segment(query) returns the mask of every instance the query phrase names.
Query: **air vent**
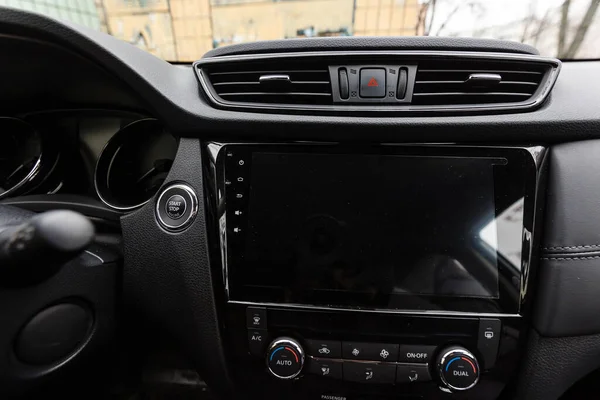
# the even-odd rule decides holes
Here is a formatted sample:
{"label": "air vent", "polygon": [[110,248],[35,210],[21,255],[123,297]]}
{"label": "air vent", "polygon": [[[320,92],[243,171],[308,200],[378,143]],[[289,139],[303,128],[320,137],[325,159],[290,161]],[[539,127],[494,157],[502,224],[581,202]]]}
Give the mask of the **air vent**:
{"label": "air vent", "polygon": [[239,103],[253,103],[283,105],[325,105],[332,104],[332,94],[330,78],[327,65],[313,62],[270,62],[237,63],[216,66],[203,69],[215,92],[223,101]]}
{"label": "air vent", "polygon": [[550,68],[546,65],[533,63],[495,60],[491,61],[477,60],[427,60],[419,62],[412,101],[412,105],[466,105],[516,103],[529,101],[539,88]]}
{"label": "air vent", "polygon": [[[526,112],[542,105],[552,89],[560,70],[560,60],[524,54],[480,52],[420,51],[332,51],[312,52],[254,54],[207,57],[194,63],[194,70],[207,97],[215,108],[270,113],[290,113],[312,115],[412,115],[419,116],[427,113],[474,114],[508,112]],[[385,71],[385,89],[372,96],[361,90],[361,76],[375,70]],[[381,86],[381,76],[375,82]]]}

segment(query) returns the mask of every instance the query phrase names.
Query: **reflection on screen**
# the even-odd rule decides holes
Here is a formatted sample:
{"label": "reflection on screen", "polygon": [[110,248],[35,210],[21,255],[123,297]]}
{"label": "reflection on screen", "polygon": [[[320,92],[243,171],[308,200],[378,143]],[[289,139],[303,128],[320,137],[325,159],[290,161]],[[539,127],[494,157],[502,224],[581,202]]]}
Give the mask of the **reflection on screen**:
{"label": "reflection on screen", "polygon": [[[496,251],[506,259],[513,266],[518,269],[521,269],[522,243],[522,226],[524,206],[524,198],[522,197],[507,208],[498,216],[490,221],[480,232],[479,235],[486,245],[490,247],[492,251]],[[499,235],[502,239],[499,243],[498,239]]]}
{"label": "reflection on screen", "polygon": [[[389,307],[396,297],[406,295],[456,297],[498,298],[498,272],[495,253],[484,248],[478,235],[482,225],[495,220],[494,168],[505,159],[428,156],[317,154],[283,153],[253,153],[247,236],[245,240],[244,267],[236,271],[245,284],[259,290],[278,290],[286,302],[341,302],[380,302]],[[490,236],[488,240],[498,248],[497,238]]]}

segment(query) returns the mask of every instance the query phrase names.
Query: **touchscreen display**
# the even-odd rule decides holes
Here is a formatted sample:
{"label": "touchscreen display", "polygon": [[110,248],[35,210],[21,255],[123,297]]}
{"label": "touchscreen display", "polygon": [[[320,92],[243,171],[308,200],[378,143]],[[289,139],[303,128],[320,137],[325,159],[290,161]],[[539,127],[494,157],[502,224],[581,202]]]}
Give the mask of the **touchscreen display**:
{"label": "touchscreen display", "polygon": [[500,191],[497,177],[509,161],[500,157],[426,156],[367,154],[324,154],[272,152],[253,152],[252,156],[245,236],[240,247],[242,254],[231,274],[237,294],[255,299],[265,296],[274,301],[288,303],[357,306],[388,308],[436,309],[436,302],[446,299],[466,300],[471,299],[494,300],[500,297],[499,263],[512,269],[517,277],[521,261],[521,240],[523,212],[523,185]]}

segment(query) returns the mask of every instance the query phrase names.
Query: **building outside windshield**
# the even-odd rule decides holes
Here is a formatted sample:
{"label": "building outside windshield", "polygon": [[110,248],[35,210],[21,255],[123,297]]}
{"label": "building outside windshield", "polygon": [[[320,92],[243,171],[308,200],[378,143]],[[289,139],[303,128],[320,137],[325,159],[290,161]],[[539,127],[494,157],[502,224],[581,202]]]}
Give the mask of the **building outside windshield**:
{"label": "building outside windshield", "polygon": [[62,21],[68,21],[107,33],[169,61],[189,62],[199,59],[208,50],[226,45],[273,39],[343,36],[438,36],[491,38],[516,41],[536,46],[542,55],[558,57],[564,59],[583,59],[600,58],[600,14],[598,10],[600,0],[160,0],[0,0],[0,5],[41,13]]}

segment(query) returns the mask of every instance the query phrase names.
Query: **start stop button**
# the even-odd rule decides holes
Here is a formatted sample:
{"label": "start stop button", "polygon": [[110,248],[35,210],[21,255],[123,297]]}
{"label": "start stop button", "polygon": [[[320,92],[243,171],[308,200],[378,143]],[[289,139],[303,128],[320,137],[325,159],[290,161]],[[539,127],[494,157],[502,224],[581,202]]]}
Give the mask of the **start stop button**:
{"label": "start stop button", "polygon": [[186,210],[186,202],[183,196],[177,194],[169,197],[166,203],[166,212],[169,217],[175,220],[180,219],[184,214]]}
{"label": "start stop button", "polygon": [[198,201],[194,190],[188,185],[184,183],[180,183],[169,186],[163,190],[159,196],[156,206],[156,213],[157,219],[162,227],[170,231],[181,231],[188,227],[196,216],[198,208]]}

